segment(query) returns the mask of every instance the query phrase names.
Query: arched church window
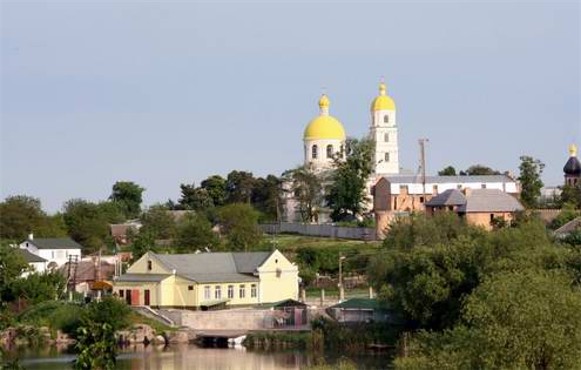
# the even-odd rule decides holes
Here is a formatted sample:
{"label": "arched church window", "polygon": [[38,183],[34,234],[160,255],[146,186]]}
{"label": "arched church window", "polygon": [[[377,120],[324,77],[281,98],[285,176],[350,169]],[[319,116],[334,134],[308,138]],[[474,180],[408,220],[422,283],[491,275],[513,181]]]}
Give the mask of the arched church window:
{"label": "arched church window", "polygon": [[318,149],[317,145],[313,145],[312,147],[312,151],[311,155],[312,159],[317,159],[318,153]]}
{"label": "arched church window", "polygon": [[334,154],[333,151],[333,147],[332,145],[328,145],[326,148],[326,154],[327,158],[332,158],[333,154]]}
{"label": "arched church window", "polygon": [[387,162],[391,161],[390,160],[390,156],[389,154],[391,153],[386,152],[388,153],[385,153],[384,157],[384,161]]}
{"label": "arched church window", "polygon": [[386,115],[384,117],[384,123],[388,123],[389,121],[389,117],[390,116]]}
{"label": "arched church window", "polygon": [[389,133],[385,133],[384,136],[384,140],[385,142],[389,142]]}

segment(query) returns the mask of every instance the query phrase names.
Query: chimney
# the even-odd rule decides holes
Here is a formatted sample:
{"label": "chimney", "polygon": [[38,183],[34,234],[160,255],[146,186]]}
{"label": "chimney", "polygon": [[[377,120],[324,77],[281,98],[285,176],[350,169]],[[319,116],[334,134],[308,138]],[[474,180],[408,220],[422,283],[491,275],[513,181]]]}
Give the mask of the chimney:
{"label": "chimney", "polygon": [[33,240],[34,236],[32,232],[28,235],[28,240]]}

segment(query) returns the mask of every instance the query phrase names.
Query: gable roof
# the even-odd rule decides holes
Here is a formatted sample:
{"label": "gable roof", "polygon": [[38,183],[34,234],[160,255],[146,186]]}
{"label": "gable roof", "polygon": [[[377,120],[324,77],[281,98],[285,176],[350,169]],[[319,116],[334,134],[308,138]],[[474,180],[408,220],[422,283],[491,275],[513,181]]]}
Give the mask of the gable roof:
{"label": "gable roof", "polygon": [[457,206],[462,205],[466,203],[466,197],[459,190],[455,189],[449,189],[439,194],[431,199],[424,204],[427,206],[437,207],[440,206]]}
{"label": "gable roof", "polygon": [[170,271],[175,270],[176,274],[187,279],[201,283],[218,282],[258,281],[257,277],[252,274],[259,268],[273,252],[258,252],[236,253],[227,252],[215,253],[181,254],[157,254],[149,252],[149,255],[157,260]]}
{"label": "gable roof", "polygon": [[36,263],[47,262],[47,260],[42,257],[39,256],[30,252],[29,250],[21,248],[15,248],[17,249],[17,253],[20,253],[27,263]]}
{"label": "gable roof", "polygon": [[79,244],[73,240],[69,238],[36,238],[32,240],[29,239],[25,241],[35,246],[39,249],[82,249],[83,247]]}
{"label": "gable roof", "polygon": [[581,229],[581,216],[580,216],[566,223],[556,230],[554,232],[556,235],[561,236],[565,236],[577,230],[577,229]]}
{"label": "gable roof", "polygon": [[474,212],[512,212],[525,210],[524,208],[516,198],[498,189],[474,189],[468,193],[466,197],[466,203],[458,208],[458,212],[463,212],[467,213]]}

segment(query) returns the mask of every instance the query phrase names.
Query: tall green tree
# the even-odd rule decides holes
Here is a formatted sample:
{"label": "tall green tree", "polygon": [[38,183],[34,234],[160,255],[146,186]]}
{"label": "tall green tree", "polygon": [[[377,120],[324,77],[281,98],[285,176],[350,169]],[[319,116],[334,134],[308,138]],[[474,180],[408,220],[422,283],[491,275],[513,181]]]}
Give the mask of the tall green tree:
{"label": "tall green tree", "polygon": [[219,209],[219,221],[221,229],[227,240],[227,245],[231,250],[242,251],[248,251],[257,246],[260,242],[262,238],[262,233],[258,226],[259,213],[250,205],[245,203],[236,203],[227,205]]}
{"label": "tall green tree", "polygon": [[127,181],[118,181],[113,185],[111,194],[109,198],[112,201],[120,205],[127,219],[135,218],[139,216],[141,212],[142,196],[145,189],[133,182]]}
{"label": "tall green tree", "polygon": [[[0,242],[0,298],[0,302],[5,302],[7,301],[5,294],[7,294],[9,288],[14,281],[21,276],[23,272],[27,271],[29,267],[22,254],[18,253],[15,253],[15,247],[10,246],[9,242]],[[1,309],[1,303],[0,304]]]}
{"label": "tall green tree", "polygon": [[94,252],[105,246],[109,236],[109,224],[122,222],[125,218],[122,210],[118,207],[118,203],[109,202],[95,203],[80,199],[71,199],[64,204],[64,210],[63,215],[64,221],[67,226],[70,237],[82,245],[85,249],[84,253],[89,252]]}
{"label": "tall green tree", "polygon": [[60,214],[49,216],[42,210],[40,199],[24,195],[8,196],[4,201],[0,203],[0,238],[9,239],[18,242],[24,240],[31,233],[38,237],[61,237],[66,235],[66,230]]}
{"label": "tall green tree", "polygon": [[281,181],[275,175],[269,175],[265,178],[257,178],[253,190],[251,203],[257,210],[261,212],[264,220],[269,221],[276,221],[279,217],[282,192],[281,185]]}
{"label": "tall green tree", "polygon": [[540,196],[543,183],[541,179],[541,175],[545,166],[540,160],[527,156],[521,156],[520,158],[521,162],[519,166],[520,174],[518,178],[521,186],[521,191],[520,198],[525,207],[530,208],[534,208],[538,206]]}
{"label": "tall green tree", "polygon": [[356,216],[362,213],[366,204],[369,200],[366,196],[366,188],[367,182],[373,170],[373,155],[375,144],[373,140],[367,139],[358,140],[352,138],[347,144],[347,156],[345,160],[339,156],[335,158],[333,172],[331,176],[331,182],[327,190],[326,200],[328,205],[332,210],[331,218],[335,221],[340,221],[348,215]]}
{"label": "tall green tree", "polygon": [[226,180],[222,176],[216,175],[212,175],[206,179],[201,182],[201,188],[205,189],[208,194],[212,200],[213,205],[217,207],[221,206],[225,204],[226,192]]}
{"label": "tall green tree", "polygon": [[167,207],[163,205],[153,205],[144,212],[141,217],[142,227],[139,232],[150,232],[155,239],[171,239],[175,238],[177,225],[174,219],[168,211]]}
{"label": "tall green tree", "polygon": [[132,260],[135,261],[137,260],[146,253],[150,251],[157,252],[157,248],[155,242],[156,239],[154,233],[150,230],[147,229],[145,230],[142,229],[131,241],[130,248],[132,255]]}
{"label": "tall green tree", "polygon": [[572,206],[577,209],[581,209],[581,182],[576,185],[564,185],[561,189],[561,194],[559,198],[559,204],[562,208],[567,204]]}
{"label": "tall green tree", "polygon": [[286,182],[291,184],[290,190],[293,194],[294,198],[297,203],[297,210],[302,222],[312,222],[317,221],[318,211],[322,204],[324,199],[322,185],[322,178],[309,167],[301,166],[293,170],[286,172],[283,176]]}
{"label": "tall green tree", "polygon": [[215,232],[212,229],[212,225],[204,215],[199,213],[186,215],[183,220],[179,223],[177,231],[177,237],[176,241],[177,249],[180,253],[187,253],[192,252],[198,249],[202,250],[206,248],[212,249],[219,245],[219,239]]}
{"label": "tall green tree", "polygon": [[181,184],[180,186],[182,195],[178,201],[182,209],[191,210],[202,211],[202,212],[214,207],[214,204],[211,196],[209,195],[208,190],[200,187],[196,187],[195,184],[187,185],[189,184]]}
{"label": "tall green tree", "polygon": [[233,170],[227,175],[226,184],[226,203],[230,204],[235,203],[251,203],[252,191],[256,181],[251,172]]}

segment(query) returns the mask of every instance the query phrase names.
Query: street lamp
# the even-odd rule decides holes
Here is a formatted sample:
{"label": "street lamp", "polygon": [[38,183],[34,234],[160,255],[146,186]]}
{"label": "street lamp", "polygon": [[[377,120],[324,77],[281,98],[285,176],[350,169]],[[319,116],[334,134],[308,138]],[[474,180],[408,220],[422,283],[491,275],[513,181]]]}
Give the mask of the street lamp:
{"label": "street lamp", "polygon": [[342,266],[342,261],[346,259],[346,257],[341,255],[341,253],[339,253],[339,284],[338,282],[339,290],[339,300],[340,302],[344,301],[344,289],[343,285]]}

